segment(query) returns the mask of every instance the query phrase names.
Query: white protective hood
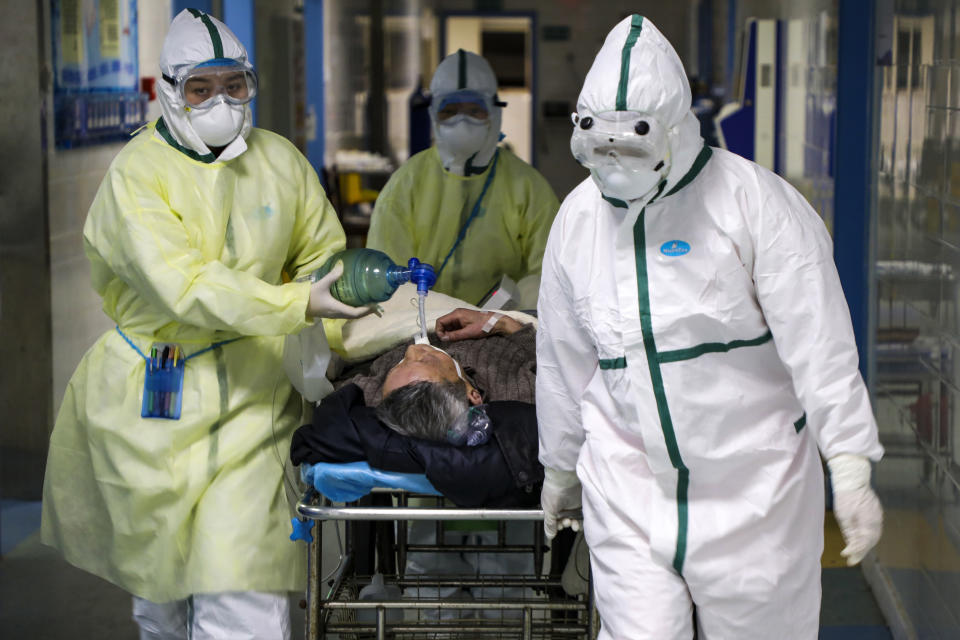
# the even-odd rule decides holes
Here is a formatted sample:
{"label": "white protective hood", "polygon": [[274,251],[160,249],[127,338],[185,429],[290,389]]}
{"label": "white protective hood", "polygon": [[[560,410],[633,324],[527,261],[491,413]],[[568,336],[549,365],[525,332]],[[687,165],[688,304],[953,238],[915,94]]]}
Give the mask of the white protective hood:
{"label": "white protective hood", "polygon": [[[589,73],[578,106],[581,112],[642,111],[674,131],[670,171],[658,193],[615,203],[587,179],[566,197],[553,224],[544,256],[538,306],[536,399],[540,460],[546,469],[576,473],[580,481],[585,539],[590,550],[595,601],[603,623],[599,640],[693,638],[693,607],[701,638],[808,640],[818,637],[825,492],[822,460],[847,455],[879,460],[882,454],[869,396],[858,369],[858,353],[841,284],[833,260],[833,245],[823,221],[798,191],[777,175],[727,150],[704,148],[690,112],[690,94],[684,71],[673,49],[648,21],[633,15],[613,28]],[[563,492],[544,483],[544,507]],[[864,487],[866,465],[862,462],[854,486]]]}
{"label": "white protective hood", "polygon": [[[213,17],[194,9],[185,9],[174,18],[164,42],[160,57],[160,70],[168,77],[174,78],[178,69],[217,58],[228,58],[244,64],[248,62],[245,47],[225,24]],[[175,87],[162,78],[157,84],[159,91],[158,95],[165,125],[158,128],[157,134],[192,158],[205,162],[224,161],[238,156],[246,150],[245,140],[253,126],[249,105],[244,105],[244,121],[240,133],[221,153],[219,157],[215,157],[190,124],[187,106],[180,97]]]}
{"label": "white protective hood", "polygon": [[682,62],[670,43],[648,19],[635,14],[625,18],[610,31],[587,74],[577,104],[577,111],[581,117],[613,111],[634,111],[654,116],[660,123],[669,128],[668,140],[670,154],[666,191],[687,173],[703,145],[699,132],[699,124],[691,110],[691,91]]}
{"label": "white protective hood", "polygon": [[502,107],[498,105],[497,93],[498,83],[492,68],[484,58],[474,53],[461,49],[446,57],[438,66],[431,81],[430,88],[432,100],[437,100],[444,95],[458,90],[469,89],[488,96],[492,104],[489,115],[489,129],[481,147],[468,158],[458,158],[444,150],[438,131],[434,108],[430,111],[433,134],[443,166],[446,170],[459,175],[467,175],[466,166],[479,169],[489,165],[501,137]]}

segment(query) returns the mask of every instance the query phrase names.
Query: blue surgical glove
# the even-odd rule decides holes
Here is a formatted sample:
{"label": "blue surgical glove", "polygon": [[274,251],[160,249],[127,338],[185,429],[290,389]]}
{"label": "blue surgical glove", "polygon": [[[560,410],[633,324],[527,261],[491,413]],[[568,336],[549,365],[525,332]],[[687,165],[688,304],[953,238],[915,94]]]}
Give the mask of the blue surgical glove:
{"label": "blue surgical glove", "polygon": [[391,472],[371,468],[366,461],[346,463],[318,463],[301,465],[301,479],[332,501],[337,502],[352,502],[368,494],[375,487],[403,489],[411,492],[435,495],[441,495],[432,485],[424,474],[418,474]]}

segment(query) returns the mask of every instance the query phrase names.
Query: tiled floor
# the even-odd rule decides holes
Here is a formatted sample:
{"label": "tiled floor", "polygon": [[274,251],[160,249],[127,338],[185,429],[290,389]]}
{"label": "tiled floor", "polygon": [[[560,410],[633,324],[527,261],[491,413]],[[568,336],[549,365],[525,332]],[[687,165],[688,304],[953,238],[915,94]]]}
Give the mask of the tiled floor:
{"label": "tiled floor", "polygon": [[40,520],[40,502],[35,502],[8,500],[1,500],[0,505],[0,556],[5,557],[38,528]]}
{"label": "tiled floor", "polygon": [[935,508],[921,510],[900,508],[886,510],[884,537],[878,548],[878,554],[895,588],[906,615],[914,626],[917,636],[925,640],[951,640],[960,637],[960,558],[954,537],[949,533],[943,512]]}
{"label": "tiled floor", "polygon": [[820,640],[891,640],[892,636],[859,567],[847,567],[840,553],[844,545],[839,528],[832,514],[828,512],[825,524],[824,553],[822,557],[822,595]]}
{"label": "tiled floor", "polygon": [[129,595],[111,584],[66,564],[53,550],[40,544],[39,533],[34,533],[3,558],[0,566],[0,636],[14,640],[51,640],[136,639],[137,629],[131,617],[131,603]]}
{"label": "tiled floor", "polygon": [[[8,640],[134,640],[139,636],[131,615],[131,599],[127,593],[110,583],[69,565],[51,548],[41,544],[39,537],[40,503],[17,503],[4,500],[1,515],[3,555],[0,565],[0,638]],[[298,606],[300,597],[295,595],[291,600],[293,638],[302,638],[303,615]]]}
{"label": "tiled floor", "polygon": [[[0,570],[0,637],[13,639],[66,640],[137,638],[136,628],[130,617],[130,600],[127,594],[113,585],[68,565],[53,550],[39,543],[39,504],[4,501],[1,515],[3,555]],[[843,567],[839,553],[842,543],[835,522],[828,517],[823,560],[823,598],[821,640],[888,640],[892,637],[859,568]],[[302,626],[302,616],[294,601],[294,637],[299,639]]]}

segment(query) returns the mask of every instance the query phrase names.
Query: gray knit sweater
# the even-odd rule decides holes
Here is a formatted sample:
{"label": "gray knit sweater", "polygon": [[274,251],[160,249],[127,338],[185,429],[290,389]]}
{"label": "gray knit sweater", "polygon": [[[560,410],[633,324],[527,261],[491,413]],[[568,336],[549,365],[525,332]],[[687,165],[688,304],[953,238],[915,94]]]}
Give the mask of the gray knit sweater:
{"label": "gray knit sweater", "polygon": [[[536,361],[535,330],[531,324],[511,335],[491,335],[483,338],[442,343],[434,334],[430,336],[431,344],[443,349],[459,362],[465,373],[482,393],[485,401],[513,400],[534,403],[535,394]],[[389,370],[403,359],[404,352],[413,341],[409,340],[372,360],[348,368],[334,383],[336,390],[349,383],[356,384],[362,389],[367,406],[373,406],[379,402],[379,391]]]}

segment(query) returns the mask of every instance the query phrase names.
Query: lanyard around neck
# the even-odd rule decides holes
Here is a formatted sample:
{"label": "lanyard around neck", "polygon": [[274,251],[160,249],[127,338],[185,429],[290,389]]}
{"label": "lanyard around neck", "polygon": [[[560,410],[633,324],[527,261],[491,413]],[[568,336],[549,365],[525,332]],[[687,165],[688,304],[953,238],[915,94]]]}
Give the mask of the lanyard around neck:
{"label": "lanyard around neck", "polygon": [[490,170],[481,192],[474,205],[470,215],[460,229],[456,240],[446,256],[436,274],[438,280],[445,267],[452,255],[464,238],[469,227],[472,222],[478,215],[480,211],[483,199],[495,175],[497,162],[499,157],[499,149],[494,156]]}

